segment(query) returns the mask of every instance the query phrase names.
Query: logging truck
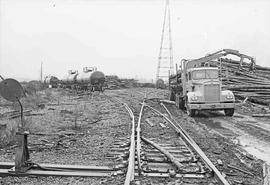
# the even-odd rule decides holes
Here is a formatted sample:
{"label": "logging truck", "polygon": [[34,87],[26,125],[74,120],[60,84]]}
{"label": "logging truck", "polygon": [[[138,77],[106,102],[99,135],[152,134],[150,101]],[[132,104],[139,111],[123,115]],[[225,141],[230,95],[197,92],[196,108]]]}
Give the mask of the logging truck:
{"label": "logging truck", "polygon": [[216,65],[212,65],[212,60],[228,54],[239,54],[239,52],[235,50],[226,49],[196,60],[185,60],[185,59],[181,61],[181,70],[178,70],[176,75],[170,76],[169,80],[170,98],[171,101],[175,101],[177,107],[182,109],[186,109],[189,116],[194,116],[197,110],[224,110],[226,116],[233,116],[234,112],[235,104],[235,99],[234,95],[231,91],[227,90],[221,90],[222,83],[219,77],[219,69]]}

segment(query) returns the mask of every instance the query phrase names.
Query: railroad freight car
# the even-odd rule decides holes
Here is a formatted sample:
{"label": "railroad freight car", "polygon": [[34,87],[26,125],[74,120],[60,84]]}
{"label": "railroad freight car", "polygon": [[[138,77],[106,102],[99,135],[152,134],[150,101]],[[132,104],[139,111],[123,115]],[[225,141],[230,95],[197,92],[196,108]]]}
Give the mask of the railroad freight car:
{"label": "railroad freight car", "polygon": [[79,71],[73,70],[69,70],[68,73],[68,75],[63,78],[61,82],[61,87],[66,88],[75,89],[76,87],[78,72]]}
{"label": "railroad freight car", "polygon": [[104,90],[105,76],[101,71],[96,71],[98,70],[94,67],[84,67],[83,70],[83,72],[78,74],[77,79],[77,87],[78,89],[96,91],[102,91]]}
{"label": "railroad freight car", "polygon": [[77,72],[79,71],[69,70],[69,71],[68,75],[61,81],[61,85],[63,88],[67,88],[81,90],[100,91],[104,91],[105,75],[101,71],[97,71],[97,68],[95,67],[84,67],[82,72],[80,73]]}
{"label": "railroad freight car", "polygon": [[46,76],[44,80],[44,84],[46,87],[57,88],[59,85],[60,81],[57,77],[53,76]]}

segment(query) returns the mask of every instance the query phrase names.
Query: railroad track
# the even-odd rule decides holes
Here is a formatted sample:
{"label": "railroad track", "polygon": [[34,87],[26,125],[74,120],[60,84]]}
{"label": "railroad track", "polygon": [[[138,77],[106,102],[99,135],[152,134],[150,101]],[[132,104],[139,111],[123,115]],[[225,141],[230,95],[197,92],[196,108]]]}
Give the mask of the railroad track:
{"label": "railroad track", "polygon": [[[150,105],[150,103],[146,103],[147,92],[145,93],[139,92],[142,96],[144,93],[144,99],[141,103],[139,114],[137,112],[137,110],[132,110],[128,104],[116,98],[112,98],[123,105],[129,114],[132,120],[131,133],[129,142],[126,142],[125,156],[128,161],[126,164],[125,185],[129,185],[134,181],[140,181],[142,177],[156,178],[157,177],[169,177],[191,179],[191,183],[195,181],[193,180],[197,178],[200,183],[202,179],[206,179],[207,183],[211,182],[220,184],[229,185],[227,181],[199,147],[183,128],[173,118],[171,114],[165,105],[161,103],[154,106],[159,106],[159,109],[163,109],[166,113],[163,113]],[[160,139],[157,137],[151,137],[147,138],[144,136],[144,132],[149,132],[149,126],[151,131],[152,128],[157,126],[166,131],[170,130],[177,133],[175,136],[178,140],[177,143],[170,140]],[[149,123],[148,130],[146,124],[148,115],[149,118],[149,114],[154,114],[155,116],[163,119],[165,123],[160,123],[156,122],[151,125]],[[138,114],[138,119],[134,117],[135,114]],[[129,146],[129,150],[127,155],[127,146]],[[156,98],[149,98],[152,100]],[[208,178],[212,176],[214,178]]]}
{"label": "railroad track", "polygon": [[[131,133],[129,149],[128,162],[125,181],[125,185],[131,184],[132,181],[140,180],[140,177],[170,177],[192,179],[208,179],[209,183],[209,177],[213,176],[212,182],[226,185],[230,185],[226,180],[198,146],[182,127],[174,120],[169,111],[164,104],[159,105],[166,111],[166,113],[162,113],[148,104],[143,99],[136,124],[135,121],[136,119],[133,112],[127,103],[122,103],[130,115],[132,119]],[[158,124],[163,129],[173,129],[177,134],[178,140],[179,140],[177,144],[170,141],[159,140],[158,138],[147,138],[142,135],[142,119],[145,125],[146,119],[142,116],[148,112],[146,111],[154,113],[166,120],[167,124]]]}
{"label": "railroad track", "polygon": [[[85,173],[85,176],[89,176],[89,169],[94,176],[100,176],[111,177],[117,175],[125,176],[124,184],[127,185],[135,181],[140,181],[142,177],[152,178],[153,177],[169,177],[191,179],[208,179],[213,173],[216,180],[221,184],[227,185],[229,184],[188,134],[181,127],[173,118],[171,114],[164,104],[158,104],[155,101],[155,106],[167,113],[163,113],[152,106],[150,106],[151,103],[147,101],[147,92],[141,92],[141,97],[136,99],[125,99],[122,97],[112,97],[102,92],[102,94],[107,97],[123,106],[131,119],[130,126],[130,132],[129,136],[121,137],[117,138],[110,147],[110,151],[106,156],[107,159],[111,159],[115,164],[113,167],[105,166],[98,168],[86,169],[79,167],[75,169],[76,171],[80,170],[78,177]],[[146,134],[152,131],[156,126],[164,132],[173,135],[173,140],[169,137],[164,139],[148,135]],[[163,123],[155,122],[152,126],[146,123],[147,121],[147,117],[152,117],[157,117],[163,120]],[[58,169],[58,173],[64,174],[63,170],[68,170],[67,176],[74,171],[70,167],[64,166]],[[50,165],[42,168],[46,170],[50,169]],[[138,103],[142,103],[140,109],[138,109]],[[40,166],[36,166],[36,168],[40,168]],[[136,107],[132,104],[137,104]]]}
{"label": "railroad track", "polygon": [[[182,125],[189,129],[189,118],[186,122],[186,116],[176,110],[174,106],[169,106],[168,102],[159,100],[163,93],[157,95],[154,91],[141,89],[140,92],[125,90],[101,93],[81,93],[68,99],[72,101],[66,105],[75,105],[74,100],[82,105],[90,104],[107,98],[115,102],[110,105],[118,111],[112,111],[112,115],[121,118],[119,124],[108,125],[107,129],[111,126],[115,128],[112,133],[117,133],[110,138],[110,143],[104,152],[103,150],[105,160],[99,163],[98,166],[61,165],[41,164],[33,164],[34,173],[31,169],[27,175],[44,176],[68,176],[91,177],[102,177],[110,182],[111,179],[117,178],[117,184],[145,184],[149,182],[153,184],[157,184],[164,181],[171,182],[185,182],[191,184],[229,184],[217,169],[205,155],[194,141],[174,118],[185,121]],[[10,175],[10,169],[15,165],[12,163],[0,163],[0,168],[4,169],[0,173]],[[241,181],[231,180],[230,176],[232,173],[227,170],[225,166],[219,166],[227,176],[230,183]],[[107,108],[105,105],[105,119],[107,116]],[[109,101],[101,101],[103,104]],[[88,132],[84,132],[86,138]],[[200,142],[200,136],[198,141]]]}

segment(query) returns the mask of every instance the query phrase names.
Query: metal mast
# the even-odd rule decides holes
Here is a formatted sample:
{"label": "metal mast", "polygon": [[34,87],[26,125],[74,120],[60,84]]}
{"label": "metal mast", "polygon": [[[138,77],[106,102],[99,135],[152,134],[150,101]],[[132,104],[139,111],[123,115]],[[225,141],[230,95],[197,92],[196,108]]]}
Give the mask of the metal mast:
{"label": "metal mast", "polygon": [[163,25],[162,31],[160,48],[158,60],[157,72],[156,76],[156,80],[161,79],[165,81],[166,82],[168,82],[169,75],[173,73],[173,57],[172,42],[170,17],[170,13],[169,0],[166,0],[164,16]]}
{"label": "metal mast", "polygon": [[43,76],[43,62],[41,62],[40,76],[40,80],[42,84]]}

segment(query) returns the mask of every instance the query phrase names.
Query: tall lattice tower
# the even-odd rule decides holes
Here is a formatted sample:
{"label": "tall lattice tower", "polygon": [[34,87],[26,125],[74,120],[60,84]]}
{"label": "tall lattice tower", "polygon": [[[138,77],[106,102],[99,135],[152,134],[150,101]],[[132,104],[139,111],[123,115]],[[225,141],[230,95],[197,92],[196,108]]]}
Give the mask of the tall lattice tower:
{"label": "tall lattice tower", "polygon": [[156,80],[161,79],[165,81],[166,82],[168,82],[169,74],[172,74],[173,72],[173,54],[172,45],[171,26],[169,0],[166,0],[164,16],[163,25],[162,31],[160,48],[158,60],[157,72],[156,76]]}
{"label": "tall lattice tower", "polygon": [[42,84],[43,80],[43,62],[41,62],[40,75],[40,81]]}

